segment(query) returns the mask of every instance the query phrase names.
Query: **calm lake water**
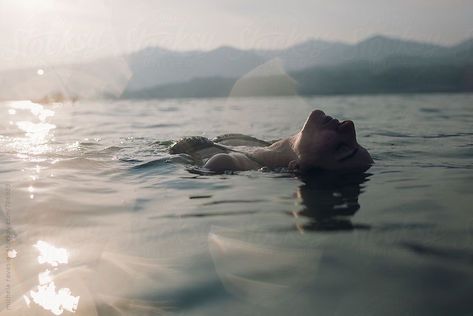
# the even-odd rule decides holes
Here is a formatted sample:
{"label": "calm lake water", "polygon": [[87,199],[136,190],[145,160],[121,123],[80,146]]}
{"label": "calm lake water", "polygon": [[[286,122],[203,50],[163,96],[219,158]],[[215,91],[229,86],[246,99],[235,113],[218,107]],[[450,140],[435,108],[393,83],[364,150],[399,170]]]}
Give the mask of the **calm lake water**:
{"label": "calm lake water", "polygon": [[[421,95],[342,97],[141,101],[83,101],[72,104],[41,105],[29,102],[4,102],[0,104],[0,210],[2,239],[0,315],[156,315],[473,315],[473,94],[443,95]],[[186,172],[186,159],[167,154],[168,145],[182,136],[199,135],[210,137],[232,132],[245,133],[265,140],[274,140],[296,132],[310,111],[317,107],[340,119],[351,119],[356,123],[359,142],[372,153],[376,164],[363,176],[316,177],[305,183],[291,175],[253,171],[232,175],[200,176]]]}

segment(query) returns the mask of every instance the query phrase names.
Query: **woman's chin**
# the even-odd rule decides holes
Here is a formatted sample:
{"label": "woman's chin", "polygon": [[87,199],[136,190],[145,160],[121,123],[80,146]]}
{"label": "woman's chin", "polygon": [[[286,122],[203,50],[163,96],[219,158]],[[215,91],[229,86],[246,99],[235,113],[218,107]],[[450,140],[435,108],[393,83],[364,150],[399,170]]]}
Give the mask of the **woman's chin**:
{"label": "woman's chin", "polygon": [[339,168],[341,169],[352,170],[360,170],[365,171],[369,169],[374,162],[371,156],[367,150],[361,146],[359,146],[357,151],[355,155],[347,160],[344,161],[339,164]]}
{"label": "woman's chin", "polygon": [[363,172],[369,169],[373,163],[371,156],[367,150],[361,146],[359,146],[354,154],[347,157],[339,160],[335,159],[333,162],[321,167],[321,169],[332,171],[358,171]]}

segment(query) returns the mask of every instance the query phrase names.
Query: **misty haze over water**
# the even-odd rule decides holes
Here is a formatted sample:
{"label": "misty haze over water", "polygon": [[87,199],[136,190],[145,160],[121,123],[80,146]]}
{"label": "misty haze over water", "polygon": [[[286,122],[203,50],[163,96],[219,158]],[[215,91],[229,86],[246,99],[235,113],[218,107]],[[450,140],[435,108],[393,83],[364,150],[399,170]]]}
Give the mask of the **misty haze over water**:
{"label": "misty haze over water", "polygon": [[[53,99],[58,95],[67,99],[106,97],[137,98],[141,99],[164,98],[228,97],[235,83],[248,73],[252,74],[247,84],[251,86],[257,85],[263,87],[258,93],[250,92],[242,96],[265,96],[288,95],[280,82],[285,77],[295,81],[296,94],[304,95],[443,92],[467,92],[473,90],[473,43],[471,39],[450,47],[378,36],[374,36],[354,45],[332,42],[311,40],[282,50],[241,50],[229,47],[224,47],[210,51],[176,52],[153,46],[129,55],[101,59],[85,64],[54,66],[42,65],[35,68],[2,72],[3,84],[0,90],[0,99]],[[269,63],[275,69],[263,72],[257,69]]]}

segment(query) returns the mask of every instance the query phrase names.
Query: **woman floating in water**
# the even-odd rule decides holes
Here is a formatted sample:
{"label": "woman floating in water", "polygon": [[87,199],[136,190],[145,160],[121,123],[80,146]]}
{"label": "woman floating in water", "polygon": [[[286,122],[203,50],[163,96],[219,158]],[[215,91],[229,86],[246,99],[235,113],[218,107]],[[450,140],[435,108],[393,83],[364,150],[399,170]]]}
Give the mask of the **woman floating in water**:
{"label": "woman floating in water", "polygon": [[310,114],[301,130],[293,136],[268,144],[250,137],[249,141],[269,146],[248,148],[243,151],[239,151],[210,141],[205,138],[185,138],[171,147],[171,153],[185,153],[203,159],[210,157],[204,164],[204,168],[218,173],[230,170],[230,171],[259,169],[265,167],[272,169],[283,168],[293,171],[304,173],[314,170],[351,171],[365,171],[370,167],[373,161],[368,151],[357,142],[354,124],[351,120],[340,122],[319,110],[315,110]]}

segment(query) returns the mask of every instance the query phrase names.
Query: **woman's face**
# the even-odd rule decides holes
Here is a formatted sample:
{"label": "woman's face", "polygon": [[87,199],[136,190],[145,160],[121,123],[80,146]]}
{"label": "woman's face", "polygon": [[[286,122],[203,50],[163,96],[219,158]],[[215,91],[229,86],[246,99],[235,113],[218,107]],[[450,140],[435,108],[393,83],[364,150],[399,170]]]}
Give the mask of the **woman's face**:
{"label": "woman's face", "polygon": [[350,120],[341,122],[329,116],[319,110],[315,110],[310,114],[301,131],[296,137],[295,146],[295,150],[298,156],[298,168],[303,172],[315,168],[319,168],[329,170],[365,170],[369,168],[373,161],[369,153],[361,146],[357,143],[354,123]]}

